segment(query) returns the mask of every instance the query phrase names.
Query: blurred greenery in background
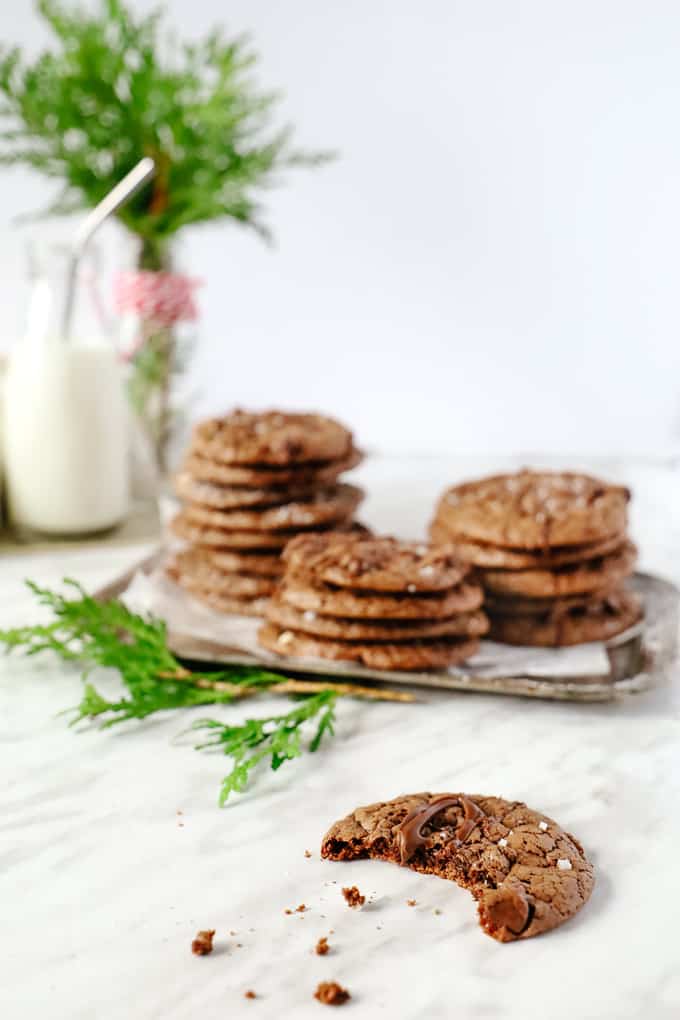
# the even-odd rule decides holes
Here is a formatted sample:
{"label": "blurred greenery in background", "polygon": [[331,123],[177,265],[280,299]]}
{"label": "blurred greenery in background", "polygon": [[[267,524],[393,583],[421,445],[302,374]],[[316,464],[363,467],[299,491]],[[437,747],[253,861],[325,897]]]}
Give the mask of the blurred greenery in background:
{"label": "blurred greenery in background", "polygon": [[[55,36],[55,47],[28,62],[18,48],[0,47],[0,165],[25,165],[63,184],[57,198],[37,215],[65,214],[95,206],[143,156],[151,156],[157,165],[154,181],[116,214],[123,224],[139,241],[138,269],[162,271],[172,267],[172,243],[178,232],[191,225],[227,219],[269,236],[259,198],[263,190],[278,182],[280,172],[295,166],[317,166],[330,158],[330,153],[301,151],[293,146],[291,127],[273,125],[279,94],[261,90],[252,76],[258,58],[246,36],[227,37],[217,27],[197,42],[181,42],[165,27],[162,9],[140,16],[121,0],[97,0],[93,8],[50,0],[38,0],[36,8]],[[162,469],[173,414],[170,404],[171,380],[181,370],[172,331],[156,335],[148,332],[133,361],[130,393],[154,446]]]}
{"label": "blurred greenery in background", "polygon": [[218,28],[196,43],[178,42],[163,26],[162,10],[138,17],[120,0],[99,0],[93,13],[78,5],[38,0],[37,9],[56,37],[56,47],[28,63],[17,48],[0,47],[0,163],[26,165],[64,184],[61,193],[44,213],[67,213],[94,206],[144,155],[153,157],[158,167],[154,184],[117,213],[126,227],[142,241],[141,265],[152,270],[167,265],[169,242],[185,226],[227,217],[267,235],[257,192],[275,182],[277,172],[293,166],[314,166],[327,160],[330,154],[300,151],[293,147],[291,127],[272,128],[272,117],[280,95],[260,90],[251,74],[258,59],[245,35],[226,39]]}

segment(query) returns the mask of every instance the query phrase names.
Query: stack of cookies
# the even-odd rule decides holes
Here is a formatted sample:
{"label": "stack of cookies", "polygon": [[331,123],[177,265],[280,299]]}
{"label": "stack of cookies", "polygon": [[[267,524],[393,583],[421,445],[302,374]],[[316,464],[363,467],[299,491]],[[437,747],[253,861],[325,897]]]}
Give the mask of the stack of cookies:
{"label": "stack of cookies", "polygon": [[628,490],[582,474],[523,471],[516,474],[496,476],[451,487],[441,497],[430,530],[432,540],[445,546],[473,567],[485,591],[485,606],[491,622],[489,637],[510,644],[534,646],[561,646],[608,639],[630,627],[642,614],[636,597],[626,590],[625,582],[634,569],[637,551],[627,536],[627,506],[630,496]]}
{"label": "stack of cookies", "polygon": [[420,670],[449,667],[466,659],[477,650],[479,637],[488,630],[488,622],[480,607],[484,598],[480,586],[467,580],[469,568],[448,550],[386,538],[332,533],[324,535],[300,535],[288,544],[283,555],[286,566],[284,578],[265,610],[266,621],[257,635],[262,646],[282,655],[351,661],[378,670]]}
{"label": "stack of cookies", "polygon": [[295,534],[352,528],[353,516],[363,494],[359,488],[338,482],[338,478],[361,460],[350,432],[338,422],[316,414],[279,412],[249,413],[238,410],[222,418],[205,421],[195,427],[190,448],[174,484],[184,507],[171,523],[171,531],[186,544],[167,568],[171,577],[200,600],[223,612],[259,616],[283,571],[279,553]]}

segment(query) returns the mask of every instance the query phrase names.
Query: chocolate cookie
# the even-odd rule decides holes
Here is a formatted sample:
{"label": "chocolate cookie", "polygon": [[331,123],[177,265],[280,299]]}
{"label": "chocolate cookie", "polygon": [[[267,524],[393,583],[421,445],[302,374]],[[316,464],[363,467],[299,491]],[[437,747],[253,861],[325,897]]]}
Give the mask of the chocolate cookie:
{"label": "chocolate cookie", "polygon": [[283,575],[284,565],[279,555],[247,550],[242,552],[204,547],[199,547],[205,555],[209,557],[214,566],[222,571],[241,573],[262,576],[276,579]]}
{"label": "chocolate cookie", "polygon": [[611,596],[615,597],[618,589],[614,587],[608,587],[600,590],[584,594],[554,598],[527,598],[520,596],[499,595],[492,593],[487,593],[485,597],[485,608],[495,615],[505,616],[536,617],[545,614],[551,614],[556,617],[563,615],[568,611],[588,611],[594,608],[599,609],[604,601]]}
{"label": "chocolate cookie", "polygon": [[[189,520],[185,510],[176,515],[169,524],[169,528],[176,536],[193,545],[211,550],[266,553],[270,554],[281,551],[289,541],[299,533],[297,529],[277,531],[246,531],[223,529],[198,525]],[[308,529],[311,532],[344,531],[362,534],[368,533],[368,529],[359,522],[351,520]]]}
{"label": "chocolate cookie", "polygon": [[492,545],[487,543],[475,542],[450,533],[436,518],[430,526],[430,535],[433,542],[450,547],[463,561],[482,568],[533,569],[551,569],[570,564],[594,559],[607,554],[619,548],[626,541],[625,534],[617,534],[598,542],[575,546],[554,546],[532,551]]}
{"label": "chocolate cookie", "polygon": [[480,611],[461,613],[448,618],[429,620],[388,620],[362,621],[354,619],[324,616],[309,610],[303,612],[284,603],[275,595],[267,607],[266,618],[282,630],[291,630],[321,637],[353,641],[377,641],[394,642],[404,640],[441,637],[480,637],[489,630],[488,618]]}
{"label": "chocolate cookie", "polygon": [[631,542],[626,542],[620,549],[605,556],[579,563],[574,563],[549,570],[500,570],[480,569],[478,575],[486,591],[503,595],[518,595],[530,598],[560,597],[591,592],[619,584],[633,572],[637,556],[637,550]]}
{"label": "chocolate cookie", "polygon": [[275,489],[281,488],[314,489],[334,484],[342,473],[349,471],[362,461],[362,454],[353,447],[346,455],[333,460],[312,462],[290,467],[279,467],[272,465],[244,465],[226,464],[203,457],[197,453],[193,453],[186,459],[183,470],[197,481],[224,486],[233,486]]}
{"label": "chocolate cookie", "polygon": [[284,552],[283,559],[291,571],[304,573],[317,580],[345,588],[383,592],[435,592],[445,590],[459,583],[470,569],[448,551],[427,544],[409,543],[386,537],[372,537],[364,538],[348,535],[309,535],[301,534],[289,543]]}
{"label": "chocolate cookie", "polygon": [[554,546],[582,545],[599,541],[623,533],[626,527],[627,505],[630,495],[627,489],[606,483],[582,474],[538,472],[525,470],[513,475],[499,475],[452,487],[441,497],[436,516],[449,532],[479,542],[526,549],[539,549]]}
{"label": "chocolate cookie", "polygon": [[477,584],[465,582],[446,592],[427,595],[412,594],[402,595],[383,595],[370,592],[361,593],[313,582],[309,577],[286,574],[279,590],[280,601],[304,612],[310,610],[324,615],[358,619],[439,619],[459,613],[472,611],[479,608],[483,601],[483,592]]}
{"label": "chocolate cookie", "polygon": [[355,662],[373,669],[389,671],[426,670],[451,666],[467,659],[477,651],[479,643],[476,639],[457,638],[396,643],[367,643],[333,640],[281,629],[270,623],[265,623],[258,632],[258,640],[261,645],[278,654],[304,658],[321,658]]}
{"label": "chocolate cookie", "polygon": [[321,525],[344,521],[351,517],[363,496],[362,490],[354,486],[340,484],[328,489],[317,492],[308,502],[288,502],[279,506],[257,510],[243,510],[223,511],[206,508],[192,504],[186,507],[184,513],[190,523],[205,527],[229,530],[265,532],[317,527]]}
{"label": "chocolate cookie", "polygon": [[437,875],[469,889],[476,900],[481,928],[489,935],[503,942],[528,938],[553,929],[573,916],[589,898],[594,884],[593,869],[578,841],[551,819],[519,802],[478,795],[420,793],[362,807],[334,824],[322,841],[321,856],[337,861],[370,858],[389,861],[407,866],[418,872]]}
{"label": "chocolate cookie", "polygon": [[248,549],[262,551],[281,551],[287,542],[299,532],[295,531],[252,531],[230,530],[198,524],[191,520],[186,510],[176,515],[169,524],[170,530],[178,537],[196,546],[219,549],[238,550]]}
{"label": "chocolate cookie", "polygon": [[314,491],[309,488],[280,490],[226,486],[218,485],[197,480],[186,471],[182,471],[175,477],[174,486],[176,494],[183,500],[216,510],[242,509],[252,507],[260,508],[276,506],[293,501],[303,501],[313,499]]}
{"label": "chocolate cookie", "polygon": [[490,610],[490,638],[507,644],[537,647],[561,647],[596,641],[606,641],[625,631],[640,620],[642,613],[639,601],[631,594],[621,591],[599,603],[594,603],[588,606],[578,606],[559,611],[554,608],[536,616],[522,615],[509,616],[497,615]]}
{"label": "chocolate cookie", "polygon": [[276,585],[276,580],[259,575],[248,575],[240,573],[227,573],[215,567],[208,556],[197,549],[188,549],[176,554],[166,570],[180,585],[190,590],[209,591],[217,595],[237,598],[271,595]]}
{"label": "chocolate cookie", "polygon": [[268,600],[264,598],[249,598],[223,595],[198,588],[189,589],[191,596],[218,612],[230,615],[239,615],[253,617],[263,617]]}
{"label": "chocolate cookie", "polygon": [[236,410],[224,417],[207,420],[195,426],[191,448],[203,457],[225,464],[258,464],[287,465],[339,458],[347,455],[352,447],[352,434],[337,421],[321,415],[305,413],[285,413],[277,411],[254,413]]}

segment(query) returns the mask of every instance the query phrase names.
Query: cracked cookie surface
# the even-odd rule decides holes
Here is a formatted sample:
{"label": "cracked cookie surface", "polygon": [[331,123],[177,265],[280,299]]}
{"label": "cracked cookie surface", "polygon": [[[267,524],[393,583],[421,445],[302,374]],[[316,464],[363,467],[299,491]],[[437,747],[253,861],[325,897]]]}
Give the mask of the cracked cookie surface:
{"label": "cracked cookie surface", "polygon": [[538,472],[526,470],[510,475],[498,475],[454,486],[443,494],[437,508],[435,521],[444,531],[478,542],[519,549],[546,549],[550,547],[592,544],[625,532],[630,492],[623,487],[609,484],[587,475],[567,472]]}
{"label": "cracked cookie surface", "polygon": [[370,858],[391,861],[423,873],[433,874],[469,889],[477,902],[480,925],[488,935],[502,942],[528,938],[553,929],[572,917],[590,897],[594,882],[593,868],[579,842],[549,817],[527,807],[524,803],[494,797],[453,793],[415,793],[357,808],[332,826],[322,841],[321,856],[336,861]]}

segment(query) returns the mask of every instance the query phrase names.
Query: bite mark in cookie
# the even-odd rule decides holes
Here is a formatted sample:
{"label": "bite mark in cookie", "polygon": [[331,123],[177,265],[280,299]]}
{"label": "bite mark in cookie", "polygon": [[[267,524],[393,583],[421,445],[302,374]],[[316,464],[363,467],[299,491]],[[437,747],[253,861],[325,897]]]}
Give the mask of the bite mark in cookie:
{"label": "bite mark in cookie", "polygon": [[469,890],[477,901],[480,924],[486,933],[503,942],[532,937],[556,927],[574,915],[589,898],[594,884],[593,869],[578,841],[552,820],[520,803],[479,795],[422,793],[404,796],[359,808],[333,825],[322,841],[321,856],[337,861],[367,858],[386,860],[453,881]]}

